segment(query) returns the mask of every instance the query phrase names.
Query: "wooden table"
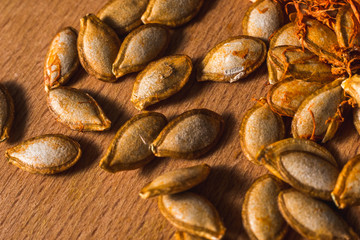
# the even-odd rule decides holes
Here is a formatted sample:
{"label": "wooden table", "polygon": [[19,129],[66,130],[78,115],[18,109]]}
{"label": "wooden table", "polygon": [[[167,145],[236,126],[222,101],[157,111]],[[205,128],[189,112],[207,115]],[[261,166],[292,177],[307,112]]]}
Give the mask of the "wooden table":
{"label": "wooden table", "polygon": [[[84,70],[80,70],[67,85],[87,91],[97,100],[113,123],[110,131],[99,133],[80,133],[69,129],[55,120],[47,108],[43,80],[43,63],[48,46],[55,34],[61,29],[67,26],[72,26],[79,30],[79,19],[87,13],[96,13],[106,1],[89,0],[85,1],[57,0],[1,0],[0,9],[0,24],[1,28],[0,43],[0,80],[9,90],[15,101],[16,116],[10,139],[6,142],[0,144],[0,152],[28,138],[47,133],[62,133],[70,136],[80,143],[84,154],[77,164],[66,172],[52,176],[35,175],[21,170],[10,164],[2,157],[0,163],[0,239],[7,239],[155,239],[171,239],[175,230],[159,213],[155,199],[143,200],[137,195],[143,185],[161,173],[174,169],[207,162],[213,168],[208,180],[191,190],[206,197],[216,206],[228,230],[225,239],[248,239],[242,225],[241,210],[244,194],[255,178],[267,172],[265,168],[249,163],[241,152],[238,133],[240,122],[245,111],[255,103],[250,99],[264,96],[269,88],[267,84],[267,73],[265,65],[244,80],[233,84],[223,84],[207,82],[197,83],[193,75],[185,89],[171,98],[148,109],[161,112],[170,119],[187,110],[195,108],[208,108],[221,114],[226,122],[226,130],[220,142],[212,152],[197,160],[188,160],[164,158],[157,159],[141,169],[113,174],[104,171],[98,167],[98,162],[116,132],[123,123],[138,112],[129,101],[134,80],[136,74],[132,74],[112,84],[103,82],[87,75]],[[207,0],[198,16],[188,24],[175,30],[170,46],[166,54],[182,53],[190,55],[195,63],[199,61],[209,49],[222,40],[241,34],[241,21],[245,11],[251,3],[247,0]],[[327,146],[342,164],[358,152],[360,139],[352,123],[351,115],[348,115],[338,134]],[[360,207],[354,207],[344,211],[344,215],[352,226],[360,233]],[[286,239],[301,239],[297,234],[291,231]]]}

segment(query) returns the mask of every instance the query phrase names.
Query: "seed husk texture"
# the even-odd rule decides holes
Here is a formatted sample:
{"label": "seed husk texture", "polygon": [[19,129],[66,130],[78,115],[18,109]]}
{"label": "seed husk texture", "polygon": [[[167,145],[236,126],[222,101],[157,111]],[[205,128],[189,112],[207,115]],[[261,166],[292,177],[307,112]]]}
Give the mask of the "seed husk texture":
{"label": "seed husk texture", "polygon": [[176,231],[174,235],[174,239],[177,240],[205,240],[205,238],[200,237],[192,235],[183,231]]}
{"label": "seed husk texture", "polygon": [[80,146],[77,142],[66,136],[57,134],[51,134],[47,135],[44,135],[30,139],[18,145],[7,150],[5,156],[10,163],[26,171],[33,173],[48,174],[52,174],[64,171],[72,166],[77,162],[81,155],[81,151]]}
{"label": "seed husk texture", "polygon": [[288,23],[275,32],[275,34],[271,37],[270,42],[270,49],[279,46],[283,46],[288,45],[290,46],[301,47],[301,44],[296,34],[297,29],[295,25],[295,23]]}
{"label": "seed husk texture", "polygon": [[0,84],[0,142],[4,141],[4,140],[8,139],[10,130],[13,122],[14,116],[14,105],[13,100],[10,94],[4,85]]}
{"label": "seed husk texture", "polygon": [[348,5],[343,6],[340,10],[336,16],[336,20],[335,31],[337,38],[340,47],[350,47],[359,46],[360,44],[360,31],[359,33],[360,28],[359,23],[358,23],[350,4],[346,4]]}
{"label": "seed husk texture", "polygon": [[350,95],[350,96],[359,106],[360,100],[360,75],[356,74],[343,81],[341,84],[341,86],[344,90],[346,94]]}

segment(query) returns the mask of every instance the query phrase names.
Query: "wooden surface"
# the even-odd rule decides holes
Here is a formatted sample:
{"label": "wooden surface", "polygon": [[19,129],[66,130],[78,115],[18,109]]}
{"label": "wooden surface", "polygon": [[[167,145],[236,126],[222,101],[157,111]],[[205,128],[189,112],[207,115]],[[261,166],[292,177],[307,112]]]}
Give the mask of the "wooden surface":
{"label": "wooden surface", "polygon": [[[80,133],[69,129],[56,121],[47,108],[43,82],[43,63],[48,46],[55,34],[61,29],[67,26],[72,26],[79,30],[79,19],[87,13],[97,12],[106,1],[88,0],[73,1],[69,0],[1,0],[0,10],[0,80],[9,90],[15,101],[16,116],[10,139],[6,142],[0,144],[0,151],[2,155],[6,149],[28,138],[49,133],[62,133],[70,136],[80,142],[84,155],[74,167],[63,173],[52,176],[47,176],[32,174],[23,171],[10,164],[2,157],[0,163],[0,239],[171,239],[175,229],[160,215],[155,199],[143,200],[137,194],[144,184],[165,171],[206,162],[213,167],[209,178],[203,183],[191,190],[206,197],[216,206],[228,230],[225,239],[247,239],[241,220],[241,206],[246,191],[255,178],[267,172],[264,168],[254,165],[247,161],[241,152],[238,135],[239,125],[244,112],[255,103],[250,99],[264,96],[268,89],[266,67],[264,65],[245,80],[232,84],[223,84],[207,82],[197,83],[193,75],[188,85],[179,94],[148,109],[163,113],[170,119],[187,110],[195,108],[208,108],[221,114],[226,122],[225,132],[220,142],[212,152],[197,160],[187,160],[164,158],[155,160],[142,169],[112,174],[98,168],[98,162],[115,133],[123,123],[138,112],[129,101],[135,74],[126,77],[113,84],[102,82],[87,75],[84,70],[80,70],[67,85],[79,88],[89,93],[97,100],[113,123],[111,130],[103,133]],[[176,29],[169,48],[166,54],[182,53],[187,54],[196,62],[215,44],[232,36],[241,34],[241,20],[250,2],[246,0],[207,0],[198,16],[186,26]],[[350,113],[334,139],[326,145],[342,164],[359,152],[360,138],[352,124]],[[359,234],[360,232],[360,207],[353,207],[342,213]],[[286,239],[301,239],[296,233],[290,232]]]}

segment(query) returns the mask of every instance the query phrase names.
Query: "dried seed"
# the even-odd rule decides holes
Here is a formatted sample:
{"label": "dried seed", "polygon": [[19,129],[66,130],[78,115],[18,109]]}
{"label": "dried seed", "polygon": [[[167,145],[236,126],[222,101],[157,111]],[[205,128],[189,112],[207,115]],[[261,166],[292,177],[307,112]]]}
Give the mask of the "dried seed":
{"label": "dried seed", "polygon": [[283,25],[284,20],[283,13],[281,5],[277,2],[272,0],[258,0],[249,8],[245,14],[245,16],[242,21],[243,30],[243,34],[251,36],[260,38],[266,42],[272,34]]}
{"label": "dried seed", "polygon": [[110,120],[105,116],[103,111],[95,100],[88,94],[81,91],[77,89],[65,87],[58,87],[60,88],[53,89],[48,92],[47,100],[49,109],[55,116],[56,120],[70,127],[71,129],[81,131],[102,131],[110,128],[111,124]]}
{"label": "dried seed", "polygon": [[48,89],[55,88],[66,83],[69,79],[74,73],[77,69],[79,65],[79,61],[76,44],[77,42],[77,31],[71,27],[67,27],[59,32],[52,41],[47,54],[45,62],[44,71],[45,90],[48,91]]}
{"label": "dried seed", "polygon": [[151,148],[156,157],[168,157],[190,159],[196,158],[208,152],[218,141],[223,131],[224,122],[221,116],[214,112],[207,109],[195,109],[185,112],[174,119],[164,128],[156,139],[151,145]]}
{"label": "dried seed", "polygon": [[279,80],[278,76],[279,74],[281,78],[282,73],[279,73],[274,64],[275,63],[272,63],[269,56],[269,52],[268,51],[267,56],[266,62],[267,66],[269,79],[268,78],[269,84],[274,84],[278,82]]}
{"label": "dried seed", "polygon": [[112,65],[115,60],[120,47],[120,40],[114,31],[94,15],[92,14],[88,14],[80,20],[80,30],[77,45],[80,61],[85,70],[90,74],[103,81],[112,82],[116,80],[116,79],[112,72]]}
{"label": "dried seed", "polygon": [[341,47],[345,47],[345,48],[349,47],[360,46],[360,26],[354,14],[350,5],[351,4],[348,4],[341,8],[336,17],[336,19],[335,32],[337,36],[337,40],[340,46]]}
{"label": "dried seed", "polygon": [[197,77],[198,81],[204,81],[208,80],[212,81],[229,82],[231,83],[244,78],[256,69],[263,63],[266,57],[266,46],[264,42],[256,38],[248,36],[239,36],[237,37],[230,38],[218,44],[208,52],[203,60],[199,63]]}
{"label": "dried seed", "polygon": [[149,145],[157,136],[167,123],[166,117],[160,113],[152,112],[147,112],[136,115],[125,123],[118,131],[112,141],[105,155],[100,162],[100,167],[109,172],[113,172],[136,169],[145,165],[149,162],[154,159],[154,156],[150,149]]}
{"label": "dried seed", "polygon": [[33,173],[48,174],[52,174],[64,171],[72,166],[77,162],[81,155],[81,151],[80,146],[77,142],[66,136],[58,134],[49,134],[30,139],[6,151],[5,156],[10,163],[26,171]]}
{"label": "dried seed", "polygon": [[174,55],[162,58],[149,64],[143,71],[139,73],[134,84],[131,99],[137,109],[142,110],[149,106],[167,98],[173,95],[182,89],[188,81],[192,70],[192,63],[191,58],[185,55]]}
{"label": "dried seed", "polygon": [[160,25],[152,24],[147,24],[136,29],[129,34],[124,40],[121,46],[117,57],[114,63],[113,62],[112,70],[115,76],[118,78],[126,74],[139,71],[145,68],[148,63],[156,58],[162,54],[165,50],[168,44],[170,39],[170,35],[169,30],[164,27]]}
{"label": "dried seed", "polygon": [[206,164],[202,164],[194,166],[191,167],[178,169],[164,174],[158,177],[148,184],[141,190],[139,195],[144,199],[160,195],[164,195],[177,193],[185,191],[197,185],[205,180],[210,172],[210,166]]}
{"label": "dried seed", "polygon": [[272,112],[269,106],[264,98],[261,98],[251,109],[247,111],[243,118],[240,129],[240,141],[242,150],[247,158],[252,162],[256,164],[261,164],[255,160],[256,155],[261,148],[279,140],[284,138],[285,134],[285,129],[284,124],[280,116]]}
{"label": "dried seed", "polygon": [[167,26],[172,27],[176,27],[184,24],[190,21],[199,11],[204,1],[202,0],[149,0],[149,3],[145,12],[142,16],[141,19],[144,24],[152,23],[156,23]]}
{"label": "dried seed", "polygon": [[353,109],[353,121],[356,129],[359,134],[360,134],[360,108],[356,107],[358,108]]}
{"label": "dried seed", "polygon": [[293,189],[283,190],[279,195],[278,200],[279,208],[283,216],[290,226],[307,239],[317,240],[322,239],[358,239],[356,234],[341,217],[326,204],[320,201],[314,199]]}
{"label": "dried seed", "polygon": [[203,237],[207,239],[221,239],[225,233],[225,228],[215,208],[209,201],[202,197],[193,193],[185,192],[171,195],[161,195],[158,199],[158,205],[160,210],[164,217],[178,229],[189,233],[196,236]]}
{"label": "dried seed", "polygon": [[7,89],[6,89],[4,85],[0,84],[0,142],[6,140],[9,136],[10,129],[12,125],[14,117],[14,107],[13,100]]}
{"label": "dried seed", "polygon": [[350,95],[350,97],[354,100],[357,105],[360,105],[360,75],[357,75],[357,74],[350,77],[349,78],[342,82],[341,86],[344,90],[346,94]]}
{"label": "dried seed", "polygon": [[298,37],[296,33],[297,29],[295,25],[295,23],[288,23],[281,28],[271,37],[270,42],[270,49],[274,48],[273,47],[289,45],[290,46],[301,47],[301,44]]}
{"label": "dried seed", "polygon": [[360,205],[360,155],[358,155],[348,161],[343,168],[338,178],[334,189],[331,195],[333,200],[338,207],[342,209],[348,206],[355,205]]}
{"label": "dried seed", "polygon": [[192,235],[188,233],[180,231],[176,231],[174,235],[174,239],[177,240],[205,240],[205,238],[200,237]]}
{"label": "dried seed", "polygon": [[98,12],[97,17],[107,24],[113,29],[120,35],[124,35],[142,24],[141,17],[145,11],[149,1],[147,0],[111,0]]}

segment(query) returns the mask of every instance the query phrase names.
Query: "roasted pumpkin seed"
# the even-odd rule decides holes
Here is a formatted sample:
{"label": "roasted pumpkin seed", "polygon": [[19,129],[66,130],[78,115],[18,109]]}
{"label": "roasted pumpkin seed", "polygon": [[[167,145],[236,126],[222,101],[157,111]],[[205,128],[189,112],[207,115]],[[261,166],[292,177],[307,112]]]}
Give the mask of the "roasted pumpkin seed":
{"label": "roasted pumpkin seed", "polygon": [[205,240],[205,238],[200,237],[192,235],[182,231],[176,231],[174,235],[174,239],[177,240]]}
{"label": "roasted pumpkin seed", "polygon": [[6,140],[9,136],[10,129],[12,125],[14,117],[14,108],[13,99],[4,85],[0,84],[0,142]]}
{"label": "roasted pumpkin seed", "polygon": [[149,0],[149,3],[144,14],[142,15],[141,19],[144,24],[152,23],[156,23],[167,26],[172,27],[176,27],[184,24],[190,21],[199,11],[204,1],[202,0]]}
{"label": "roasted pumpkin seed", "polygon": [[74,73],[77,69],[79,65],[79,61],[76,44],[77,42],[77,31],[71,27],[67,27],[56,34],[50,45],[46,58],[45,63],[44,70],[44,74],[45,90],[48,91],[48,89],[55,88],[66,83]]}
{"label": "roasted pumpkin seed", "polygon": [[230,38],[218,44],[208,52],[203,60],[199,63],[197,75],[197,81],[205,81],[209,80],[212,81],[229,82],[231,83],[244,78],[260,66],[264,61],[266,57],[266,45],[262,40],[248,36],[240,36],[236,37]]}
{"label": "roasted pumpkin seed", "polygon": [[224,122],[221,116],[211,110],[205,109],[195,109],[185,112],[174,119],[163,129],[159,135],[151,145],[151,149],[156,156],[161,157],[168,157],[190,159],[196,158],[208,152],[218,141],[223,131],[224,126]]}
{"label": "roasted pumpkin seed", "polygon": [[129,34],[124,40],[121,46],[117,57],[114,63],[113,62],[112,70],[115,76],[118,78],[126,74],[139,71],[145,68],[148,63],[156,58],[162,54],[165,50],[168,44],[170,39],[170,35],[169,30],[164,27],[160,25],[152,24],[147,24],[136,29]]}
{"label": "roasted pumpkin seed", "polygon": [[196,236],[203,237],[207,239],[221,239],[225,233],[225,228],[216,210],[212,204],[204,198],[193,193],[187,192],[170,195],[160,195],[158,199],[158,204],[160,211],[164,217],[178,229],[189,233]]}
{"label": "roasted pumpkin seed", "polygon": [[360,75],[357,74],[350,77],[342,82],[341,86],[344,90],[346,94],[350,95],[357,105],[360,105]]}
{"label": "roasted pumpkin seed", "polygon": [[47,97],[48,106],[50,110],[54,115],[57,121],[61,122],[69,127],[74,130],[83,131],[102,131],[110,128],[111,124],[110,120],[106,117],[103,111],[95,100],[88,94],[81,91],[77,89],[66,87],[59,87],[49,91]]}
{"label": "roasted pumpkin seed", "polygon": [[146,112],[136,115],[125,123],[118,131],[112,141],[105,155],[100,162],[100,167],[109,172],[113,172],[136,169],[145,165],[155,158],[149,147],[152,142],[157,136],[167,123],[166,117],[160,113],[152,112]]}
{"label": "roasted pumpkin seed", "polygon": [[149,106],[167,98],[173,95],[182,89],[188,81],[193,68],[191,58],[185,55],[174,55],[162,58],[149,64],[143,71],[139,73],[134,84],[131,99],[130,99],[138,110],[142,110]]}
{"label": "roasted pumpkin seed", "polygon": [[282,187],[282,182],[271,175],[264,175],[255,181],[247,192],[245,198],[242,209],[242,216],[244,227],[250,238],[255,240],[276,239],[283,239],[288,229],[288,227],[285,221],[282,217],[277,204],[277,199]]}
{"label": "roasted pumpkin seed", "polygon": [[197,185],[205,180],[210,172],[210,166],[206,164],[202,164],[194,166],[191,167],[178,169],[164,174],[158,177],[148,184],[141,190],[139,195],[144,199],[160,195],[164,195],[177,193],[185,191]]}
{"label": "roasted pumpkin seed", "polygon": [[287,45],[290,46],[301,47],[301,44],[296,34],[297,29],[295,25],[295,23],[288,23],[275,32],[275,34],[271,37],[270,42],[270,49],[274,47]]}
{"label": "roasted pumpkin seed", "polygon": [[337,40],[340,46],[341,47],[345,47],[345,48],[349,47],[360,46],[360,26],[354,14],[350,4],[348,4],[341,8],[336,17],[336,19],[335,32],[337,36]]}
{"label": "roasted pumpkin seed", "polygon": [[33,173],[48,174],[52,174],[64,171],[72,166],[77,162],[81,155],[81,151],[80,146],[77,142],[66,136],[58,134],[50,134],[32,138],[18,145],[7,150],[5,156],[10,163],[26,171]]}
{"label": "roasted pumpkin seed", "polygon": [[80,20],[80,29],[77,46],[80,61],[85,70],[90,74],[101,80],[109,82],[114,82],[116,79],[112,72],[112,65],[115,60],[120,47],[120,40],[114,31],[94,15],[92,14],[88,14]]}
{"label": "roasted pumpkin seed", "polygon": [[289,225],[304,237],[311,240],[328,239],[358,239],[356,234],[341,217],[326,204],[320,201],[314,199],[304,194],[292,189],[282,191],[279,195],[278,200],[279,208],[283,216]]}
{"label": "roasted pumpkin seed", "polygon": [[261,148],[279,140],[283,139],[285,135],[285,129],[284,124],[280,116],[272,112],[269,106],[266,101],[266,99],[262,98],[250,109],[246,112],[243,118],[240,129],[240,141],[242,150],[245,155],[247,159],[256,164],[261,164],[255,159],[256,155]]}
{"label": "roasted pumpkin seed", "polygon": [[[273,63],[270,61],[269,52],[268,52],[266,60],[267,67],[268,71],[268,75],[269,79],[268,78],[269,84],[274,84],[278,82],[279,80],[278,75],[279,75],[278,71]],[[282,75],[282,73],[280,73],[280,78]]]}

